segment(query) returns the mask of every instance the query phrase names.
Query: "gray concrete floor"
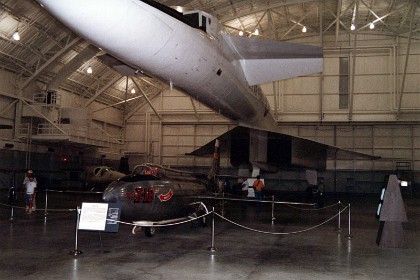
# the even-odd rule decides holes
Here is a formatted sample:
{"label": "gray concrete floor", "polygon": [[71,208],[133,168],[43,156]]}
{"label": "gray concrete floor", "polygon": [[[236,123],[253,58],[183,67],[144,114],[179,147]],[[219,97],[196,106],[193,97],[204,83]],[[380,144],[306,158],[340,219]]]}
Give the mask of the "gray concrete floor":
{"label": "gray concrete floor", "polygon": [[[75,257],[69,253],[74,250],[76,213],[65,209],[73,209],[83,201],[100,201],[100,195],[60,194],[49,194],[48,206],[58,211],[50,211],[46,218],[42,209],[28,215],[21,209],[14,209],[14,221],[10,220],[11,210],[0,204],[0,279],[209,279],[419,279],[420,251],[419,217],[420,199],[411,197],[404,198],[409,222],[404,224],[404,232],[408,249],[381,249],[375,242],[379,224],[375,217],[377,196],[353,196],[329,198],[325,205],[335,204],[340,198],[344,205],[351,204],[351,239],[348,238],[348,211],[341,215],[341,230],[337,232],[338,218],[319,227],[299,234],[277,235],[263,234],[238,227],[219,218],[215,218],[215,246],[218,250],[212,254],[208,249],[211,245],[211,223],[206,227],[190,224],[160,228],[154,237],[148,238],[141,234],[133,235],[129,226],[121,225],[119,233],[102,233],[103,249],[102,251],[99,232],[79,231],[78,248],[83,253]],[[285,233],[306,229],[321,223],[337,213],[337,206],[320,211],[304,211],[284,206],[275,206],[275,223],[271,224],[271,206],[244,205],[231,202],[225,205],[225,217],[245,226],[260,230]],[[44,208],[43,193],[38,196],[38,208]],[[0,203],[6,203],[7,192],[1,192]],[[218,204],[216,209],[220,214],[221,208]],[[18,205],[22,204],[21,196]],[[299,195],[292,199],[300,199]]]}

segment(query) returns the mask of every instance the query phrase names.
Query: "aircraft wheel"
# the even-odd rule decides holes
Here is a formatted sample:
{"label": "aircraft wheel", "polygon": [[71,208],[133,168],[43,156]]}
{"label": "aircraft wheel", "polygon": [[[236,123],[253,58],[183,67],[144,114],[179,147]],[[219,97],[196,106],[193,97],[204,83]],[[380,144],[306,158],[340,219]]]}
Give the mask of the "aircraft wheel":
{"label": "aircraft wheel", "polygon": [[154,236],[156,232],[156,228],[152,227],[146,227],[145,230],[145,235],[148,237],[152,237]]}
{"label": "aircraft wheel", "polygon": [[134,226],[132,230],[132,234],[134,234],[134,235],[140,232],[142,228],[138,226]]}

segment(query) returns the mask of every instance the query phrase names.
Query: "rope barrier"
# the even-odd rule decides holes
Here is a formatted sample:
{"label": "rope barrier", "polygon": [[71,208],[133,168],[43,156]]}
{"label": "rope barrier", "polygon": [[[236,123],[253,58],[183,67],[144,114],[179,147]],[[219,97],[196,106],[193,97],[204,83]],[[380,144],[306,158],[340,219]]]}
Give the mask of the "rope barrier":
{"label": "rope barrier", "polygon": [[103,194],[103,192],[84,191],[72,191],[64,190],[66,191],[56,190],[47,189],[44,191],[39,191],[42,192],[47,192],[64,193],[68,193],[85,194]]}
{"label": "rope barrier", "polygon": [[[339,203],[334,204],[327,206],[319,208],[301,208],[293,206],[292,205],[300,204],[303,205],[307,205],[314,206],[317,204],[315,203],[282,203],[291,208],[300,210],[305,211],[315,211],[322,210],[333,207],[338,205]],[[274,198],[276,202],[274,203],[281,202],[281,200],[280,200],[273,195],[272,197]]]}
{"label": "rope barrier", "polygon": [[[78,210],[74,208],[70,208],[66,209],[64,208],[58,209],[51,209],[49,208],[46,210],[51,211],[61,212],[64,211],[75,211]],[[0,203],[0,206],[3,206],[8,208],[12,208],[26,210],[26,208],[21,206],[15,206],[8,204]],[[35,210],[33,211],[36,211],[40,212],[44,211],[44,208],[39,208]]]}
{"label": "rope barrier", "polygon": [[[189,216],[186,220],[178,222],[165,224],[151,224],[150,227],[164,227],[174,226],[196,221],[197,220],[202,219],[210,214],[214,214],[224,220],[238,227],[251,231],[264,234],[279,235],[285,235],[296,234],[306,232],[317,228],[327,223],[338,216],[349,208],[350,204],[343,209],[342,209],[336,214],[330,218],[323,222],[317,225],[304,229],[296,231],[290,232],[272,232],[264,231],[252,228],[242,225],[224,217],[213,210],[213,211],[204,214],[196,217]],[[78,209],[47,209],[48,211],[59,212],[73,212]],[[135,226],[142,227],[141,225],[135,223],[131,223],[122,221],[118,221],[107,219],[107,220],[131,226]],[[24,207],[17,206],[13,206],[8,204],[0,203],[0,206],[25,210]],[[323,208],[318,209],[318,210],[332,207],[336,206],[340,204],[340,202]],[[308,210],[310,209],[298,208],[287,205],[290,207],[295,208],[301,210]],[[150,226],[143,226],[144,227],[148,227]],[[44,209],[37,211],[41,211],[40,212]]]}
{"label": "rope barrier", "polygon": [[[174,223],[162,224],[154,224],[150,226],[150,227],[163,227],[174,226],[187,223],[190,222],[192,222],[196,220],[204,218],[204,217],[209,215],[213,213],[212,212],[208,212],[208,213],[195,217],[191,217],[189,216],[187,220],[179,222]],[[107,219],[107,220],[118,223],[132,226],[136,226],[141,227],[141,225],[133,223],[125,222],[121,221],[117,221],[109,219]],[[149,227],[149,226],[143,226],[145,227]]]}
{"label": "rope barrier", "polygon": [[296,209],[303,211],[316,211],[323,210],[329,208],[331,208],[335,206],[339,205],[339,203],[334,203],[336,204],[329,205],[324,207],[311,209],[312,208],[302,208],[296,207],[289,205],[285,205],[291,208]]}
{"label": "rope barrier", "polygon": [[244,226],[230,220],[216,213],[214,214],[216,215],[228,222],[239,227],[255,232],[262,233],[262,234],[281,235],[285,235],[301,233],[317,228],[327,223],[336,217],[344,211],[347,210],[348,206],[347,207],[343,209],[338,213],[332,217],[323,222],[322,223],[309,228],[297,231],[291,232],[272,232],[262,231]]}

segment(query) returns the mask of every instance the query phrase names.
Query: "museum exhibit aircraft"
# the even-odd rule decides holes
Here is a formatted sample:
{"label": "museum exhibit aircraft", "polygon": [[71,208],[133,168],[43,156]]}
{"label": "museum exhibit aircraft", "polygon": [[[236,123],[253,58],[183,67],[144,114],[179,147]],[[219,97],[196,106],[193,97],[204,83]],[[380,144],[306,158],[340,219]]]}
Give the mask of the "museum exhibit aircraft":
{"label": "museum exhibit aircraft", "polygon": [[[369,155],[348,151],[304,138],[281,133],[276,121],[272,115],[268,101],[258,85],[263,83],[321,72],[323,68],[323,52],[321,47],[297,44],[250,37],[232,36],[226,33],[216,17],[201,11],[189,11],[181,13],[176,10],[151,0],[93,0],[89,1],[77,0],[72,1],[60,0],[36,0],[48,11],[71,29],[94,45],[106,52],[100,59],[119,66],[124,63],[128,68],[140,74],[160,79],[179,89],[224,116],[237,122],[238,126],[223,137],[234,141],[221,141],[221,150],[230,152],[231,158],[235,158],[236,150],[245,148],[248,158],[239,158],[232,164],[249,163],[254,170],[274,171],[281,167],[302,167],[320,170],[325,169],[327,158],[353,158],[376,159]],[[210,153],[215,139],[202,148],[190,154],[199,156]],[[238,137],[238,133],[247,137]],[[286,148],[277,148],[280,144]]]}
{"label": "museum exhibit aircraft", "polygon": [[126,174],[117,171],[113,168],[108,166],[86,166],[84,169],[84,176],[87,189],[93,191],[93,190],[98,191],[103,191],[109,184],[118,179],[126,175]]}
{"label": "museum exhibit aircraft", "polygon": [[[236,149],[243,147],[247,150],[248,161],[256,171],[282,165],[306,167],[317,169],[325,168],[325,162],[328,154],[337,155],[341,149],[310,140],[281,133],[265,96],[258,84],[321,72],[323,68],[323,52],[321,47],[296,44],[250,37],[232,36],[226,33],[216,17],[201,11],[187,11],[182,13],[152,0],[72,0],[36,0],[50,13],[76,33],[114,58],[102,57],[108,64],[123,63],[137,73],[156,78],[166,82],[224,116],[238,123],[238,127],[222,135],[221,149],[233,151],[232,144],[239,144]],[[114,202],[122,200],[123,204],[122,215],[138,221],[136,225],[148,227],[147,234],[151,235],[154,221],[142,224],[139,220],[153,221],[164,220],[168,221],[191,215],[190,207],[195,205],[195,214],[204,210],[204,204],[192,198],[208,189],[205,177],[169,169],[156,165],[142,165],[130,175],[121,178],[110,185],[105,191],[103,197],[105,201]],[[213,147],[216,139],[192,154],[199,155],[207,154],[209,147]],[[270,161],[267,151],[277,153],[276,159],[289,155],[283,162]],[[346,150],[345,154],[363,155]],[[284,148],[271,149],[284,144]],[[193,200],[180,203],[179,200]]]}
{"label": "museum exhibit aircraft", "polygon": [[[206,206],[197,196],[202,196],[212,191],[211,182],[207,176],[173,169],[154,164],[143,164],[135,167],[130,175],[125,176],[110,184],[103,194],[103,201],[111,203],[121,203],[121,217],[125,220],[130,220],[135,225],[132,230],[133,234],[143,228],[147,237],[154,236],[156,226],[184,221],[197,217],[204,214],[208,213]],[[205,216],[198,220],[201,224],[205,225]]]}
{"label": "museum exhibit aircraft", "polygon": [[[212,167],[208,175],[164,167],[156,164],[147,164],[137,165],[133,170],[131,174],[123,177],[111,183],[104,192],[102,197],[105,202],[121,204],[121,218],[131,220],[134,225],[132,232],[134,234],[143,228],[146,236],[151,237],[156,233],[156,226],[172,224],[187,221],[196,221],[202,225],[206,225],[206,218],[205,214],[209,213],[206,203],[219,200],[228,201],[228,200],[245,202],[261,202],[261,200],[243,200],[235,196],[228,197],[222,196],[218,193],[217,180],[220,179],[218,174],[220,162],[219,153],[219,141],[216,140],[212,160]],[[312,204],[282,201],[274,203],[301,205],[312,205]]]}

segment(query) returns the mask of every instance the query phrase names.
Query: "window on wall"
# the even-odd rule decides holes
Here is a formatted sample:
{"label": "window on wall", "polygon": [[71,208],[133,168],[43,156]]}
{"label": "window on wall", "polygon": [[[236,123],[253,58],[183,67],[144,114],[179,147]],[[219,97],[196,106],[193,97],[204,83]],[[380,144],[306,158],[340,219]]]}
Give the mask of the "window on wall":
{"label": "window on wall", "polygon": [[339,109],[348,109],[349,89],[349,61],[348,57],[340,57],[339,64],[340,62],[339,69]]}

